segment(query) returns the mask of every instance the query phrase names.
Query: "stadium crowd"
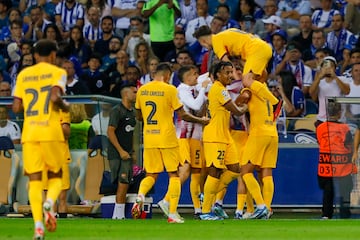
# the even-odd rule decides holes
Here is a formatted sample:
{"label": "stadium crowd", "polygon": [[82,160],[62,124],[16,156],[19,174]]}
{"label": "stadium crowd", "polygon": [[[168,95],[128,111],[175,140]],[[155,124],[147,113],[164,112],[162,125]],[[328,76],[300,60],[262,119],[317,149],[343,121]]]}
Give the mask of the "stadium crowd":
{"label": "stadium crowd", "polygon": [[[159,62],[168,62],[171,66],[171,75],[168,82],[178,88],[185,80],[183,67],[193,64],[199,74],[212,74],[212,66],[220,61],[212,49],[206,49],[193,34],[202,26],[208,26],[213,35],[232,28],[251,33],[267,42],[273,51],[267,69],[268,74],[267,85],[272,94],[285,103],[280,117],[301,118],[316,114],[316,126],[326,121],[326,97],[347,96],[360,97],[360,41],[359,37],[360,25],[360,2],[356,0],[312,0],[164,0],[22,0],[16,1],[0,0],[0,96],[11,96],[16,86],[16,78],[20,71],[35,64],[32,48],[34,43],[41,39],[56,41],[58,46],[56,64],[67,72],[66,95],[96,94],[120,98],[120,89],[127,84],[135,85],[139,88],[154,79]],[[109,120],[109,106],[103,105],[101,111],[91,119],[87,119],[86,112],[73,125],[85,122],[86,133],[83,137],[85,144],[73,144],[70,140],[70,148],[86,148],[87,136],[105,134]],[[19,143],[19,132],[22,125],[12,121],[23,119],[20,113],[16,114],[5,108],[1,108],[0,135],[10,136],[15,143]],[[237,56],[232,56],[231,60],[233,64],[236,80],[240,80],[245,61]],[[359,107],[350,107],[345,114],[348,118],[360,116]],[[253,218],[272,216],[270,201],[264,199],[269,211]],[[195,215],[200,216],[200,203],[196,200],[198,193],[191,197],[196,204]],[[220,211],[223,217],[228,217],[221,208],[223,196],[216,196]],[[285,126],[288,131],[296,130],[296,119]],[[193,176],[200,185],[200,172],[195,172]],[[200,89],[206,88],[208,83],[200,83]],[[198,91],[198,95],[205,96],[205,92]],[[177,220],[175,209],[171,213]],[[161,204],[168,204],[165,199]]]}

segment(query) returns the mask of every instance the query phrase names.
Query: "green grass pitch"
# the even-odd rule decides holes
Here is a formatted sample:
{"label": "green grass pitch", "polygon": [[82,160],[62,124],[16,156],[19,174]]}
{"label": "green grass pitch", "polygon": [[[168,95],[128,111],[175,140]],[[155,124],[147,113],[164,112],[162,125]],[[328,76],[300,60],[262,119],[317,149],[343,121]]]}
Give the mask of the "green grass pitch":
{"label": "green grass pitch", "polygon": [[[117,220],[93,218],[81,218],[59,219],[57,231],[53,233],[46,233],[46,239],[84,239],[88,240],[93,239],[126,239],[133,240],[138,239],[173,240],[204,239],[208,240],[213,239],[241,239],[248,240],[257,239],[261,240],[268,239],[282,239],[286,240],[299,239],[309,240],[320,239],[359,239],[360,233],[360,219],[342,220],[295,219],[289,219],[253,220],[242,220],[242,221],[230,219],[221,221],[205,221],[193,220],[190,215],[185,216],[186,220],[184,224],[168,224],[166,220],[158,217],[150,220]],[[33,231],[33,223],[31,218],[4,218],[0,218],[0,239],[12,239],[17,240],[28,239],[32,239]]]}

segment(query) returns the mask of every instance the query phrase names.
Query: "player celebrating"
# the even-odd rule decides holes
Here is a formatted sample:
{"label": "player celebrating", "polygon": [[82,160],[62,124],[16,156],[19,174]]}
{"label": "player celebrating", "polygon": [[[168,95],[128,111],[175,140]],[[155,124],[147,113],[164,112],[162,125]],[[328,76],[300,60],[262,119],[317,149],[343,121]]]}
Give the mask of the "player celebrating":
{"label": "player celebrating", "polygon": [[[182,184],[188,179],[191,170],[190,192],[195,212],[194,217],[199,218],[201,211],[199,195],[200,193],[200,183],[201,185],[200,174],[201,170],[204,164],[203,160],[201,143],[202,131],[202,124],[187,122],[179,118],[176,125],[177,131],[177,136],[179,139],[179,146],[181,158],[180,162],[179,173],[180,179]],[[205,92],[210,80],[203,81],[200,89],[197,94],[194,87],[197,85],[198,69],[193,65],[185,65],[179,69],[178,74],[181,83],[177,88],[180,101],[184,104],[184,110],[187,112],[198,113],[203,116],[206,98]],[[159,202],[158,204],[165,214],[168,215],[168,204],[170,197],[168,192],[164,199]]]}
{"label": "player celebrating", "polygon": [[162,63],[157,66],[154,80],[140,87],[137,94],[135,106],[137,110],[137,118],[144,121],[144,151],[143,155],[144,163],[144,167],[146,171],[146,176],[141,182],[136,200],[132,208],[132,214],[133,218],[140,218],[143,206],[144,197],[153,186],[159,173],[162,172],[165,166],[169,176],[169,182],[168,191],[170,196],[168,222],[171,223],[184,223],[183,219],[177,214],[177,207],[181,191],[181,185],[178,173],[178,169],[180,157],[179,146],[173,119],[174,110],[183,120],[204,124],[208,124],[208,119],[196,117],[184,111],[183,106],[177,97],[177,89],[173,86],[168,84],[172,73],[170,66],[166,63]]}
{"label": "player celebrating", "polygon": [[243,60],[246,61],[243,70],[243,74],[250,74],[252,78],[257,79],[261,78],[265,79],[267,78],[266,67],[272,56],[272,50],[269,44],[252,34],[233,28],[221,32],[213,35],[209,27],[204,25],[197,29],[193,35],[196,37],[201,45],[209,50],[213,50],[218,58],[223,61],[230,61],[230,57],[239,57]]}
{"label": "player celebrating", "polygon": [[[219,220],[220,218],[211,212],[211,206],[218,191],[219,186],[226,186],[233,180],[239,176],[240,170],[235,143],[232,139],[230,132],[230,114],[231,112],[237,115],[241,115],[245,113],[247,109],[246,103],[240,107],[239,107],[233,102],[226,88],[233,80],[233,67],[231,63],[222,61],[215,65],[213,74],[215,80],[208,94],[209,107],[208,108],[211,118],[209,125],[205,126],[203,135],[204,151],[206,162],[206,167],[208,167],[208,174],[204,188],[204,199],[202,213],[199,219],[206,220]],[[224,173],[222,169],[226,169]]]}
{"label": "player celebrating", "polygon": [[[14,94],[13,111],[17,113],[24,109],[24,122],[22,135],[24,170],[25,174],[29,176],[29,199],[33,217],[35,224],[35,232],[34,239],[44,239],[43,211],[45,218],[45,225],[48,231],[56,231],[56,220],[53,210],[53,206],[61,191],[62,183],[61,179],[62,175],[61,168],[65,160],[63,157],[58,157],[64,155],[63,148],[58,147],[65,142],[63,131],[59,123],[61,122],[59,109],[69,112],[69,104],[64,101],[60,96],[65,92],[66,78],[67,80],[66,71],[53,65],[55,62],[57,47],[55,43],[49,40],[40,40],[35,45],[34,50],[34,54],[37,64],[27,68],[20,72],[17,78]],[[48,171],[48,190],[46,195],[46,199],[42,206],[43,199],[42,198],[43,185],[42,180],[42,171]]]}
{"label": "player celebrating", "polygon": [[[242,159],[240,163],[241,167],[241,175],[245,183],[248,190],[254,199],[257,205],[257,209],[250,218],[267,218],[269,213],[274,191],[274,184],[272,174],[272,169],[276,167],[278,151],[278,137],[276,125],[276,118],[274,113],[273,115],[273,105],[277,104],[278,100],[269,90],[265,82],[256,81],[248,75],[243,77],[243,85],[251,90],[251,97],[248,102],[250,117],[249,135],[244,150],[245,148]],[[262,196],[259,184],[252,173],[258,165],[261,169],[261,174],[263,186],[263,194]],[[244,89],[241,91],[249,91],[248,89]]]}

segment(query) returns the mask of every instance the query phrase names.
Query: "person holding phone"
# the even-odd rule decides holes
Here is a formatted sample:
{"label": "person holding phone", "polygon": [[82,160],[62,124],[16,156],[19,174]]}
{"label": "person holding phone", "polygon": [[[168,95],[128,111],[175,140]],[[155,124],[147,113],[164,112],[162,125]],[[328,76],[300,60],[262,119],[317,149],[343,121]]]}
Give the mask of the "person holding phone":
{"label": "person holding phone", "polygon": [[337,64],[337,62],[335,58],[331,56],[326,56],[323,60],[320,66],[320,70],[316,74],[314,81],[310,87],[309,91],[311,98],[315,101],[319,101],[319,112],[317,116],[317,120],[315,123],[316,127],[323,122],[326,121],[326,97],[338,97],[346,95],[350,93],[350,87],[345,77],[339,76],[336,75],[335,71]]}

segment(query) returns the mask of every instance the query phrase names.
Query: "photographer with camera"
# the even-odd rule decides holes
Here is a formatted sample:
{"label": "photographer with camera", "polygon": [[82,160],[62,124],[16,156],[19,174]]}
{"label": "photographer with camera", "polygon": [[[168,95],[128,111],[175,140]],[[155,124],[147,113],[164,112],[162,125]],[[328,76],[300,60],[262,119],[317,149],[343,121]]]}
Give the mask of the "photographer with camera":
{"label": "photographer with camera", "polygon": [[336,75],[335,71],[337,64],[337,62],[335,58],[331,56],[326,56],[323,60],[320,66],[320,70],[316,73],[314,82],[312,84],[309,90],[310,95],[313,100],[319,102],[319,112],[317,116],[317,120],[315,123],[316,127],[327,119],[326,116],[327,111],[326,110],[326,97],[338,97],[346,95],[350,93],[350,87],[346,78]]}

